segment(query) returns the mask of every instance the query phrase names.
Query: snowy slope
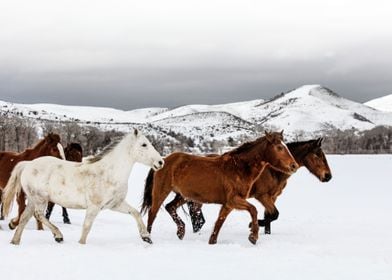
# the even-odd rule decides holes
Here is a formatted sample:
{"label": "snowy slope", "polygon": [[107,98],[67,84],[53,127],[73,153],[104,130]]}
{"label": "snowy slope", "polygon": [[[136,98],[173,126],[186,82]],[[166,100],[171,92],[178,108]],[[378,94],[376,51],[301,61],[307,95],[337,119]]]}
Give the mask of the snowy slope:
{"label": "snowy slope", "polygon": [[216,105],[188,105],[175,108],[162,113],[151,118],[149,121],[164,119],[192,114],[196,113],[211,112],[225,112],[231,114],[240,118],[247,119],[248,113],[247,113],[250,109],[263,103],[265,101],[262,99],[258,99],[256,100],[248,101],[232,103]]}
{"label": "snowy slope", "polygon": [[348,100],[339,96],[330,90],[319,85],[307,85],[277,96],[267,101],[260,99],[242,102],[217,105],[188,105],[172,109],[162,108],[149,108],[127,111],[105,108],[55,105],[51,104],[35,104],[31,105],[0,102],[1,114],[9,113],[42,120],[62,121],[76,121],[82,124],[96,125],[103,129],[129,130],[129,126],[137,124],[144,125],[153,124],[166,130],[190,136],[195,135],[195,137],[213,135],[219,139],[223,139],[231,136],[246,135],[254,133],[255,125],[261,125],[267,129],[284,129],[289,139],[300,134],[305,134],[310,137],[317,135],[331,129],[353,129],[357,131],[367,130],[379,125],[392,125],[392,112],[385,112],[377,110],[366,105]]}
{"label": "snowy slope", "polygon": [[[189,217],[179,210],[179,214],[185,221],[187,231],[183,241],[179,241],[175,233],[175,225],[163,207],[158,214],[152,232],[153,245],[147,245],[140,240],[134,220],[129,216],[107,211],[100,213],[93,226],[86,246],[78,244],[85,211],[79,210],[70,210],[71,225],[63,225],[60,207],[55,207],[52,219],[64,234],[64,244],[57,244],[48,230],[41,232],[35,230],[35,221],[30,221],[22,237],[21,245],[17,247],[9,244],[13,234],[8,228],[7,221],[0,221],[4,230],[0,231],[0,264],[2,280],[37,279],[95,279],[169,279],[173,280],[228,279],[315,280],[357,279],[387,280],[392,279],[392,223],[390,218],[392,189],[388,184],[392,161],[392,155],[376,156],[327,156],[334,178],[329,183],[321,183],[303,168],[293,175],[277,203],[281,216],[272,225],[272,235],[264,235],[262,229],[256,247],[247,241],[249,214],[242,211],[233,211],[228,217],[222,229],[216,245],[208,245],[208,240],[219,211],[218,205],[205,205],[203,209],[207,222],[199,234],[192,233]],[[144,179],[149,169],[136,165],[130,179],[128,200],[133,206],[138,207],[142,196]],[[260,204],[253,199],[249,201],[256,206],[260,216],[263,210]]]}
{"label": "snowy slope", "polygon": [[111,108],[84,106],[71,106],[52,104],[19,104],[0,101],[0,106],[2,111],[9,111],[15,113],[19,112],[28,117],[52,120],[92,122],[109,123],[141,123],[153,115],[161,113],[167,110],[167,108],[146,108],[129,111],[125,111]]}
{"label": "snowy slope", "polygon": [[317,85],[308,85],[296,89],[260,106],[257,113],[252,112],[254,121],[264,123],[279,128],[285,128],[286,133],[294,133],[300,131],[311,133],[321,131],[332,128],[364,130],[372,128],[377,125],[392,125],[392,113],[388,113],[379,111],[359,103],[348,100],[339,96],[328,89]]}
{"label": "snowy slope", "polygon": [[392,112],[392,94],[389,95],[371,100],[363,104],[376,109],[382,111],[388,112]]}

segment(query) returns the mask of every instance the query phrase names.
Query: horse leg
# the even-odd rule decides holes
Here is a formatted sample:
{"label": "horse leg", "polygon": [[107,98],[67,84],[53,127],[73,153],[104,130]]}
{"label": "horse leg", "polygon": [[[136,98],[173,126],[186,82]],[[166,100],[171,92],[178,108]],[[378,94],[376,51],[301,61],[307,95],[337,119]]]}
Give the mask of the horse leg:
{"label": "horse leg", "polygon": [[209,244],[216,244],[217,242],[217,238],[220,230],[226,218],[233,209],[234,208],[231,208],[226,205],[222,205],[222,206],[219,213],[218,219],[216,220],[214,228],[209,240]]}
{"label": "horse leg", "polygon": [[54,237],[55,241],[60,243],[61,242],[63,241],[63,236],[59,229],[46,218],[44,214],[45,208],[47,204],[46,200],[45,202],[37,203],[36,202],[35,216],[38,220],[50,229]]}
{"label": "horse leg", "polygon": [[261,202],[265,209],[264,214],[264,220],[259,220],[258,222],[259,226],[264,226],[265,228],[265,234],[271,234],[271,222],[278,219],[279,215],[279,211],[277,209],[275,205],[275,200],[277,199],[269,195],[264,195],[259,198],[255,198],[257,199]]}
{"label": "horse leg", "polygon": [[248,239],[252,244],[256,244],[258,237],[259,227],[257,217],[257,210],[255,206],[254,206],[244,199],[238,196],[234,196],[229,202],[229,206],[236,209],[241,210],[245,210],[249,212],[251,216],[252,221],[251,224],[251,232]]}
{"label": "horse leg", "polygon": [[83,226],[82,233],[81,237],[79,241],[80,244],[86,244],[86,242],[87,236],[95,219],[98,214],[100,210],[99,208],[94,206],[90,206],[90,207],[86,209],[86,214]]}
{"label": "horse leg", "polygon": [[3,205],[1,202],[1,208],[0,212],[1,210],[0,216],[0,220],[4,220],[4,213],[3,209]]}
{"label": "horse leg", "polygon": [[182,220],[178,215],[176,211],[177,208],[183,205],[186,201],[181,195],[177,194],[175,198],[169,203],[165,206],[165,208],[169,213],[173,220],[177,225],[177,235],[180,240],[182,240],[185,234],[185,224]]}
{"label": "horse leg", "polygon": [[62,212],[63,220],[64,224],[71,224],[68,214],[67,209],[64,207],[62,207]]}
{"label": "horse leg", "polygon": [[25,201],[26,197],[24,191],[23,193],[23,189],[17,196],[16,200],[18,204],[18,216],[10,220],[9,227],[12,231],[13,230],[18,226],[19,222],[19,220],[26,206]]}
{"label": "horse leg", "polygon": [[11,244],[18,245],[20,244],[21,236],[26,225],[33,215],[34,211],[34,205],[30,202],[29,201],[25,210],[22,214],[20,220],[20,222],[11,241]]}
{"label": "horse leg", "polygon": [[47,207],[45,217],[49,220],[55,204],[53,202],[49,201]]}
{"label": "horse leg", "polygon": [[150,235],[143,221],[139,212],[125,201],[124,200],[121,204],[111,209],[111,210],[122,213],[132,215],[135,220],[136,220],[140,236],[141,236],[142,240],[148,243],[152,244],[152,239],[151,241]]}
{"label": "horse leg", "polygon": [[42,223],[37,216],[36,214],[35,217],[37,226],[37,230],[43,230],[43,226]]}
{"label": "horse leg", "polygon": [[191,201],[190,200],[187,204],[189,209],[189,213],[190,215],[194,233],[195,233],[201,230],[201,229],[205,223],[205,219],[201,209],[202,205],[202,204]]}
{"label": "horse leg", "polygon": [[[164,201],[171,191],[172,188],[169,188],[165,189],[164,186],[158,185],[158,186],[153,188],[153,198],[151,207],[148,214],[147,230],[150,234],[151,232],[153,223],[159,210],[161,205]],[[158,188],[162,188],[159,191]]]}
{"label": "horse leg", "polygon": [[0,213],[0,220],[4,220],[3,204],[2,201],[2,190],[0,190],[0,202],[1,206]]}

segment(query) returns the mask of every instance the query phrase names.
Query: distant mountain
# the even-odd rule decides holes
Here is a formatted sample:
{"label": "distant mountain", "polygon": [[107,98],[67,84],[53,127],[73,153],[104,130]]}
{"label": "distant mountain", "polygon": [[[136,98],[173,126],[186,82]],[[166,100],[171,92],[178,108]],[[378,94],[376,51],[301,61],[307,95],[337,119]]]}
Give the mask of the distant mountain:
{"label": "distant mountain", "polygon": [[[366,105],[343,98],[329,89],[318,85],[306,85],[288,92],[280,94],[269,100],[260,99],[256,100],[217,105],[187,105],[171,109],[167,108],[148,108],[126,111],[109,108],[78,106],[68,106],[49,104],[17,104],[0,101],[0,114],[5,115],[10,114],[37,120],[41,122],[48,121],[76,122],[81,125],[93,125],[105,130],[114,129],[122,131],[127,131],[134,126],[153,128],[161,134],[171,132],[184,134],[188,137],[193,137],[196,143],[201,139],[219,139],[236,138],[246,135],[253,137],[260,133],[260,129],[272,129],[279,130],[284,129],[288,139],[303,135],[309,137],[321,135],[330,130],[344,130],[351,129],[357,131],[368,130],[380,125],[392,126],[392,112],[385,112],[369,107],[368,102]],[[385,96],[391,100],[392,96]]]}
{"label": "distant mountain", "polygon": [[371,100],[365,103],[364,104],[371,107],[381,111],[390,112],[392,112],[392,94],[389,95]]}

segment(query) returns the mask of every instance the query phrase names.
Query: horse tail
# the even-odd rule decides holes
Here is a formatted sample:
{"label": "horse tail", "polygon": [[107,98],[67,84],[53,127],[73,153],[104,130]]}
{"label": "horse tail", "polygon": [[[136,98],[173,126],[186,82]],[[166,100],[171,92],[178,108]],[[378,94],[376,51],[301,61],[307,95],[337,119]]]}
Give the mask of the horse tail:
{"label": "horse tail", "polygon": [[146,179],[142,205],[141,208],[141,213],[144,214],[151,208],[152,204],[152,200],[153,180],[155,171],[152,169],[151,168]]}
{"label": "horse tail", "polygon": [[20,179],[21,172],[23,171],[25,164],[25,162],[19,162],[14,168],[8,181],[6,186],[3,191],[2,201],[3,205],[3,212],[4,216],[8,216],[12,207],[14,199],[15,196],[21,191],[22,187]]}

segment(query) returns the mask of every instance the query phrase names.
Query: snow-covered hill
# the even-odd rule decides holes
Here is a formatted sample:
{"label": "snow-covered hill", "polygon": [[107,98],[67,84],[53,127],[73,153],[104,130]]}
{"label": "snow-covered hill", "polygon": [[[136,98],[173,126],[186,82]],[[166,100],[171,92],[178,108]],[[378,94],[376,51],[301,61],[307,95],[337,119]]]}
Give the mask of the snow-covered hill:
{"label": "snow-covered hill", "polygon": [[365,103],[365,105],[376,109],[382,111],[388,112],[392,112],[392,94],[389,95],[371,100]]}
{"label": "snow-covered hill", "polygon": [[17,104],[0,101],[0,109],[2,114],[11,114],[40,120],[59,121],[75,121],[82,125],[93,125],[98,126],[102,129],[114,129],[128,131],[130,126],[153,126],[195,137],[209,137],[219,139],[226,139],[230,136],[235,137],[242,134],[255,135],[256,128],[284,129],[288,138],[300,135],[316,136],[330,129],[352,129],[358,131],[368,130],[380,125],[392,126],[392,112],[384,112],[359,103],[343,98],[327,88],[317,85],[306,85],[275,97],[267,101],[261,99],[249,101],[217,105],[187,105],[172,109],[164,108],[148,108],[126,111],[109,108],[78,106],[69,106],[49,104]]}

